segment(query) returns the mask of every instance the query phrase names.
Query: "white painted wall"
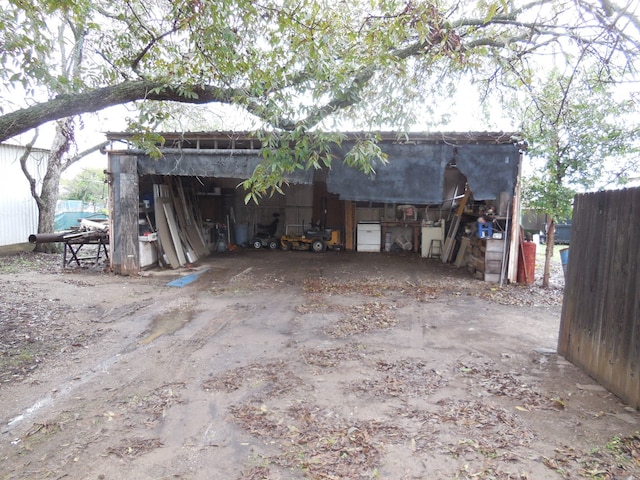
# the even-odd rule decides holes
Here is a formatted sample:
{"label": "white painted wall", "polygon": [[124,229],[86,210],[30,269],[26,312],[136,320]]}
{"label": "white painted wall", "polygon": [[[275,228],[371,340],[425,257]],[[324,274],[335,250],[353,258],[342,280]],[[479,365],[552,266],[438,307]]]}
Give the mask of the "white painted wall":
{"label": "white painted wall", "polygon": [[[29,235],[37,232],[37,223],[38,213],[36,204],[30,193],[29,184],[21,169],[19,160],[25,149],[24,147],[5,144],[0,144],[0,246],[5,246],[23,243],[27,243]],[[28,161],[29,170],[38,183],[38,188],[45,171],[47,151],[40,149],[34,149]]]}

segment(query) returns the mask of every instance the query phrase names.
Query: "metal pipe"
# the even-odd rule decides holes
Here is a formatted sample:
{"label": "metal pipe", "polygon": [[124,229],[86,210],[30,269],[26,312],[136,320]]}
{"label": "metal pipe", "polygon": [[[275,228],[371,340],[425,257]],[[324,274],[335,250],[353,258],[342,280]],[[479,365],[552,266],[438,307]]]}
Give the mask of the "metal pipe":
{"label": "metal pipe", "polygon": [[31,234],[28,238],[29,243],[49,243],[64,242],[64,236],[70,232],[63,232],[61,233],[49,233],[35,234]]}
{"label": "metal pipe", "polygon": [[86,231],[67,231],[56,233],[32,234],[28,237],[29,243],[47,243],[68,242],[72,242],[76,243],[83,240],[92,240],[98,238],[108,238],[108,232],[103,230],[90,230]]}

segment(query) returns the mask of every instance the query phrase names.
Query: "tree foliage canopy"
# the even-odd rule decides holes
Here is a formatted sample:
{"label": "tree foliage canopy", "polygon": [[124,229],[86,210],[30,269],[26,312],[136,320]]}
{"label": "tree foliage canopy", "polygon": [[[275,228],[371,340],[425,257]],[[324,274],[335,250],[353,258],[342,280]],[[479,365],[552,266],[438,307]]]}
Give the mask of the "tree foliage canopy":
{"label": "tree foliage canopy", "polygon": [[526,199],[530,206],[553,217],[556,222],[571,217],[571,203],[575,193],[593,190],[609,185],[624,184],[630,174],[637,174],[640,149],[640,124],[631,120],[635,105],[628,99],[617,99],[609,86],[575,75],[564,75],[555,70],[532,94],[532,100],[523,117],[523,132],[530,144],[529,156],[540,161],[539,165],[527,182]]}
{"label": "tree foliage canopy", "polygon": [[108,188],[105,181],[105,175],[102,169],[98,168],[85,168],[72,178],[62,180],[64,191],[61,196],[62,199],[73,200],[80,200],[86,203],[105,206],[108,196]]}
{"label": "tree foliage canopy", "polygon": [[529,156],[539,163],[532,175],[525,179],[523,197],[528,206],[547,215],[547,245],[543,281],[543,286],[549,287],[550,263],[555,235],[555,224],[572,217],[572,203],[575,193],[601,188],[608,184],[624,184],[630,174],[638,173],[640,149],[640,125],[629,115],[635,111],[632,101],[612,92],[610,86],[593,80],[591,71],[583,71],[576,68],[566,74],[554,69],[545,81],[538,86],[530,86],[530,102],[523,115],[522,131],[530,144]]}
{"label": "tree foliage canopy", "polygon": [[[259,120],[263,136],[277,134],[284,145],[315,127],[350,124],[365,129],[387,128],[406,129],[442,95],[452,95],[459,75],[472,74],[475,80],[489,89],[502,85],[516,86],[532,81],[541,59],[553,52],[569,64],[587,63],[597,69],[602,80],[614,81],[631,72],[640,48],[640,26],[636,0],[367,0],[345,1],[311,0],[95,0],[0,0],[0,77],[5,93],[0,104],[0,142],[49,121],[134,101],[169,101],[198,104],[215,102],[239,106]],[[61,74],[72,56],[82,55],[82,70],[71,76]],[[16,91],[26,92],[26,103],[15,104]],[[58,33],[64,24],[69,32],[61,41]],[[51,98],[41,96],[44,89],[54,94]],[[294,162],[286,168],[296,168],[299,162]]]}

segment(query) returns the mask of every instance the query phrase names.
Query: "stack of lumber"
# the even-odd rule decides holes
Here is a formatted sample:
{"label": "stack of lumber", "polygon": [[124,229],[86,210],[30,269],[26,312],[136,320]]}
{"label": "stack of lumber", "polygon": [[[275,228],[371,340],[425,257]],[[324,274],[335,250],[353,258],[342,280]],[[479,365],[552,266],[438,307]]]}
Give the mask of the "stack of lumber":
{"label": "stack of lumber", "polygon": [[201,223],[195,200],[195,195],[184,190],[181,177],[166,177],[163,184],[154,184],[153,188],[154,192],[155,220],[159,243],[159,263],[174,269],[197,262],[201,258],[209,255],[210,251],[205,241],[200,227]]}

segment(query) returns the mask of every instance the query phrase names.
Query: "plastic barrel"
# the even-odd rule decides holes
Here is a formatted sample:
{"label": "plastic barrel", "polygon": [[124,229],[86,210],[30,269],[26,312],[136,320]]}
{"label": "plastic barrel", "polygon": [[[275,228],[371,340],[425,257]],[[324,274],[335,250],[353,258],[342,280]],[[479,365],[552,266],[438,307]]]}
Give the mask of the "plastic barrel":
{"label": "plastic barrel", "polygon": [[564,248],[559,251],[563,270],[564,277],[566,282],[567,268],[567,267],[569,259],[569,248]]}
{"label": "plastic barrel", "polygon": [[534,283],[535,275],[535,268],[536,246],[535,242],[522,242],[521,254],[518,259],[518,263],[517,282],[522,284],[531,285]]}
{"label": "plastic barrel", "polygon": [[248,235],[249,225],[246,223],[237,223],[234,228],[235,238],[235,245],[246,246],[248,243]]}
{"label": "plastic barrel", "polygon": [[385,250],[386,252],[390,252],[391,251],[392,241],[392,233],[390,232],[386,232],[385,235]]}

